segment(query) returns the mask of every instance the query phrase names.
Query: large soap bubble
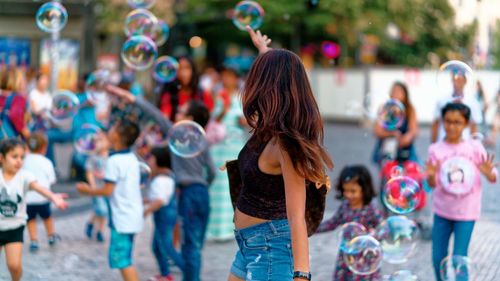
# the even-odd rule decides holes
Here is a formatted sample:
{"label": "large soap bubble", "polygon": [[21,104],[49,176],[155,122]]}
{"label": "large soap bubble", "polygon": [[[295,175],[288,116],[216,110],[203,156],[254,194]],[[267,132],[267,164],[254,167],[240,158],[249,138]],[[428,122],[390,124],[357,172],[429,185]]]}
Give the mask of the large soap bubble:
{"label": "large soap bubble", "polygon": [[400,264],[406,262],[415,249],[419,235],[417,224],[413,221],[404,216],[391,216],[385,220],[377,227],[375,236],[380,243],[383,250],[383,259],[387,262],[393,264]]}
{"label": "large soap bubble", "polygon": [[192,121],[180,121],[175,124],[170,130],[168,139],[169,146],[172,152],[177,155],[181,157],[187,158],[194,157],[198,155],[207,148],[208,145],[203,128],[198,124]]}
{"label": "large soap bubble", "polygon": [[262,7],[257,3],[253,1],[240,1],[234,9],[233,20],[232,18],[234,24],[238,29],[242,30],[246,30],[247,25],[254,29],[258,29],[262,25],[264,16],[264,11]]}
{"label": "large soap bubble", "polygon": [[49,33],[58,32],[63,29],[67,22],[68,18],[68,14],[64,6],[57,2],[47,2],[41,6],[38,10],[36,14],[36,22],[38,27],[43,31]]}
{"label": "large soap bubble", "polygon": [[346,252],[344,250],[344,261],[352,272],[359,275],[366,275],[371,274],[377,271],[380,267],[382,260],[383,253],[380,244],[376,239],[371,236],[367,235],[363,235],[354,238],[348,243]]}

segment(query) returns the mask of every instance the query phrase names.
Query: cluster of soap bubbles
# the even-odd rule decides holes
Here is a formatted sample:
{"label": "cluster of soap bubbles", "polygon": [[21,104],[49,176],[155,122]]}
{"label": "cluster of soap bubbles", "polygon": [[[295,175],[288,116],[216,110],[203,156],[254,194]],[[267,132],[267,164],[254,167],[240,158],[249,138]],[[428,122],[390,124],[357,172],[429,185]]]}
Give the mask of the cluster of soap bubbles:
{"label": "cluster of soap bubbles", "polygon": [[[347,223],[343,225],[340,234],[340,249],[343,253],[344,262],[352,272],[358,275],[368,275],[377,271],[380,267],[383,261],[392,264],[401,264],[407,261],[415,249],[419,235],[419,231],[415,222],[404,216],[391,216],[385,220],[377,227],[373,233],[369,234],[364,226],[356,222]],[[401,279],[393,279],[403,273],[394,273],[394,278],[388,280],[403,280]]]}
{"label": "cluster of soap bubbles", "polygon": [[136,70],[145,70],[154,65],[154,72],[153,77],[159,82],[170,82],[174,80],[177,74],[178,64],[174,58],[165,56],[158,58],[158,47],[164,44],[168,39],[170,32],[170,28],[164,21],[160,20],[148,9],[153,6],[155,1],[151,0],[147,1],[133,0],[128,0],[129,7],[135,8],[126,16],[124,32],[128,39],[122,46],[121,57],[125,64],[129,67]]}

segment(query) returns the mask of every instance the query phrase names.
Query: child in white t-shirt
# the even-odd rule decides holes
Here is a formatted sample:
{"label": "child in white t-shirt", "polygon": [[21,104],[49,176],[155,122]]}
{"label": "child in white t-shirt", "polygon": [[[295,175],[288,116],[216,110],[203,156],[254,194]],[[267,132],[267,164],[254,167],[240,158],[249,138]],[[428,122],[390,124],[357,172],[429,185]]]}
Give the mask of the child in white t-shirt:
{"label": "child in white t-shirt", "polygon": [[[30,251],[35,253],[39,248],[37,230],[37,218],[38,216],[42,218],[48,237],[49,246],[54,246],[60,238],[59,236],[55,234],[54,225],[51,214],[51,209],[50,202],[48,199],[34,191],[28,191],[26,196],[28,220],[27,225],[30,241]],[[50,190],[50,186],[56,182],[56,177],[54,167],[51,161],[44,156],[46,152],[48,142],[46,136],[41,133],[32,133],[27,142],[28,147],[31,152],[26,155],[24,162],[23,169],[34,175],[38,182],[40,184]]]}
{"label": "child in white t-shirt", "polygon": [[142,231],[144,221],[142,200],[140,188],[140,179],[139,162],[135,154],[130,149],[135,142],[139,135],[139,127],[134,123],[127,121],[121,121],[114,125],[108,133],[108,138],[112,146],[113,151],[108,159],[106,166],[104,180],[104,186],[99,189],[95,189],[86,183],[78,183],[76,187],[80,193],[92,196],[107,196],[109,200],[111,237],[109,251],[109,263],[111,268],[120,270],[124,280],[131,281],[139,280],[137,272],[132,262],[132,252],[134,235]]}
{"label": "child in white t-shirt", "polygon": [[21,279],[22,273],[22,257],[23,235],[24,227],[26,223],[26,193],[31,189],[41,194],[50,200],[60,209],[64,209],[68,206],[64,199],[67,194],[56,194],[41,185],[31,173],[22,169],[25,152],[25,144],[21,141],[17,139],[8,139],[0,141],[0,161],[1,165],[0,174],[0,251],[5,247],[6,261],[12,280],[17,281]]}
{"label": "child in white t-shirt", "polygon": [[145,207],[144,216],[145,217],[152,213],[155,227],[153,237],[152,248],[160,270],[160,274],[149,279],[149,281],[169,281],[173,280],[168,261],[169,257],[182,271],[184,267],[184,261],[180,253],[176,251],[173,242],[173,231],[176,224],[177,216],[177,206],[175,190],[175,182],[172,176],[171,165],[171,159],[168,147],[154,147],[151,151],[151,155],[148,162],[153,174],[153,179],[149,186],[149,195],[146,201],[148,203]]}

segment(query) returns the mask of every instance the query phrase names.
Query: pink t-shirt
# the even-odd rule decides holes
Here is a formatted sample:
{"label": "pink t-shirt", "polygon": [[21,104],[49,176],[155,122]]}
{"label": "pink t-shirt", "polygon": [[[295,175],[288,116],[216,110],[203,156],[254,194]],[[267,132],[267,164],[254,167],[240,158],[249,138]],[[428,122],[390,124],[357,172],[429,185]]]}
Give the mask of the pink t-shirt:
{"label": "pink t-shirt", "polygon": [[[475,140],[469,139],[456,144],[452,144],[442,141],[431,145],[429,149],[429,160],[434,163],[439,162],[440,166],[439,170],[436,175],[436,186],[434,190],[433,201],[433,211],[438,215],[451,220],[476,220],[480,218],[482,189],[481,184],[481,174],[477,166],[482,162],[482,158],[486,156],[486,152],[482,144]],[[498,173],[495,168],[494,173]]]}

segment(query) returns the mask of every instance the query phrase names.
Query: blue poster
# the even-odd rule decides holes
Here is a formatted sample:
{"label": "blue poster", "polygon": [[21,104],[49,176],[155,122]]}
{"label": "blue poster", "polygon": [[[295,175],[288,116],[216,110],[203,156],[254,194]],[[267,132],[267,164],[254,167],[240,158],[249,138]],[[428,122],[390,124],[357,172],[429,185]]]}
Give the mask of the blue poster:
{"label": "blue poster", "polygon": [[31,43],[29,39],[16,38],[8,37],[0,37],[0,65],[4,64],[20,66],[30,65]]}

